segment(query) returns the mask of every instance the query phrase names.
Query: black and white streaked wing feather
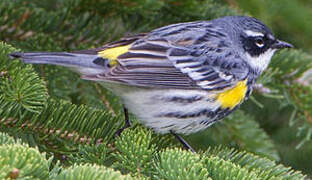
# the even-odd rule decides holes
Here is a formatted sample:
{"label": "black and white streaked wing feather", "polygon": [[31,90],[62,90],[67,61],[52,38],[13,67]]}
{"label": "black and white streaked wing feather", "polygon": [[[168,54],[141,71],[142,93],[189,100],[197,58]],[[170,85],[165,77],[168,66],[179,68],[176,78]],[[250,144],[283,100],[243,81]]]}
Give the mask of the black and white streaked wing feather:
{"label": "black and white streaked wing feather", "polygon": [[[82,77],[89,80],[104,81],[114,81],[119,82],[125,84],[136,86],[150,87],[163,88],[176,88],[191,89],[198,88],[191,78],[184,74],[174,67],[172,63],[166,58],[166,53],[169,48],[167,40],[163,40],[143,41],[144,38],[140,38],[136,45],[131,38],[128,43],[132,45],[128,52],[123,54],[118,57],[118,65],[111,68],[111,70],[106,73],[94,75],[95,76]],[[114,43],[110,44],[110,47],[117,47],[121,44],[117,41],[117,46],[114,46]],[[106,45],[103,48],[98,50],[99,51],[105,49]],[[132,36],[136,38],[138,36]],[[125,42],[123,45],[127,45]]]}
{"label": "black and white streaked wing feather", "polygon": [[131,69],[126,69],[122,66],[118,66],[112,70],[108,76],[102,78],[115,81],[121,82],[129,85],[138,86],[149,87],[162,88],[191,89],[195,89],[199,88],[188,76],[180,72],[173,67],[169,68],[146,68],[146,67]]}
{"label": "black and white streaked wing feather", "polygon": [[[191,79],[195,81],[197,85],[203,89],[208,90],[221,90],[234,86],[237,82],[246,78],[248,74],[248,69],[243,61],[237,56],[235,60],[235,56],[231,57],[225,57],[222,55],[217,56],[217,53],[204,53],[198,56],[193,55],[199,51],[194,52],[184,49],[177,49],[172,49],[172,50],[168,57],[171,62],[173,62],[174,66],[178,69],[183,73],[188,75]],[[186,54],[189,53],[189,55]]]}
{"label": "black and white streaked wing feather", "polygon": [[98,79],[104,79],[121,82],[132,85],[139,86],[167,88],[200,88],[208,90],[222,90],[228,87],[234,86],[236,82],[245,79],[248,73],[248,69],[245,64],[238,55],[233,52],[228,51],[230,44],[226,44],[226,35],[222,34],[215,28],[211,27],[210,23],[204,22],[193,22],[191,23],[185,23],[177,24],[155,30],[143,37],[133,42],[128,52],[118,57],[119,65],[113,68],[109,73],[98,75]]}

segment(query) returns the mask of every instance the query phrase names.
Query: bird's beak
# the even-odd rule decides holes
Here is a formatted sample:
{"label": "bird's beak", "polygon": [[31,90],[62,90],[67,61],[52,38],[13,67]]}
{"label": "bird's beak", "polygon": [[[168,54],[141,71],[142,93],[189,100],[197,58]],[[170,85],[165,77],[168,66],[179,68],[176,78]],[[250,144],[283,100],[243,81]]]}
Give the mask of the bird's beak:
{"label": "bird's beak", "polygon": [[276,40],[272,45],[272,48],[275,49],[292,48],[293,48],[295,47],[291,44],[280,40]]}

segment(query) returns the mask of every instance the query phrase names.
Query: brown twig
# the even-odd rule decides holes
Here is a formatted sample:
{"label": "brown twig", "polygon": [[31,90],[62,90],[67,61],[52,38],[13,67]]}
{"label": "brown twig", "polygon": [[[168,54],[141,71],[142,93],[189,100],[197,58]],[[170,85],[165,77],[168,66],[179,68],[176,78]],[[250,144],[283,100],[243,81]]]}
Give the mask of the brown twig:
{"label": "brown twig", "polygon": [[102,92],[101,89],[98,84],[95,84],[95,87],[97,91],[100,96],[102,101],[114,117],[115,115],[116,117],[116,112],[114,110],[111,106],[109,102],[105,96]]}
{"label": "brown twig", "polygon": [[17,126],[18,119],[10,118],[6,118],[8,119],[0,119],[0,124],[4,126],[10,127],[14,127],[24,129],[31,129],[34,131],[35,131],[40,134],[47,135],[54,135],[60,137],[60,138],[69,140],[74,142],[78,144],[87,144],[94,143],[99,144],[103,143],[103,139],[101,138],[96,139],[96,141],[93,137],[89,137],[85,135],[82,135],[75,131],[70,132],[68,131],[62,131],[61,129],[44,127],[42,126],[36,126],[33,124],[27,121],[26,121],[21,125]]}

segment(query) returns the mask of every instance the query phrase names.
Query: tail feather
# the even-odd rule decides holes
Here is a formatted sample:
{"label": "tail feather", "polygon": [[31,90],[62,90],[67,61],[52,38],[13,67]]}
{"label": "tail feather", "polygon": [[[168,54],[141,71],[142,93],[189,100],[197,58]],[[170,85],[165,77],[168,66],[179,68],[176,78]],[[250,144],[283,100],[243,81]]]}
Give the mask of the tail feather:
{"label": "tail feather", "polygon": [[68,53],[69,52],[35,52],[25,53],[15,52],[9,55],[10,58],[17,58],[21,59],[24,63],[35,64],[49,64],[63,66],[68,67],[77,72],[78,72],[83,75],[92,75],[101,73],[106,72],[109,67],[109,63],[107,59],[104,59],[94,54]]}

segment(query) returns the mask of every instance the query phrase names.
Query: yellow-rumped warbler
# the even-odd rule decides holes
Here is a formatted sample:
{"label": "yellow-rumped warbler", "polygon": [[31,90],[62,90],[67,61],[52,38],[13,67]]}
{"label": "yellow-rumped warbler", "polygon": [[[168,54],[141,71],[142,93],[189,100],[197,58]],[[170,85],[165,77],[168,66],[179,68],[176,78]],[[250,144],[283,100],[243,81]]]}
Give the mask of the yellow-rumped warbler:
{"label": "yellow-rumped warbler", "polygon": [[[83,79],[100,82],[123,100],[123,104],[138,118],[140,122],[160,133],[172,133],[188,148],[193,149],[179,136],[175,133],[189,134],[202,130],[228,115],[244,100],[249,96],[257,78],[267,67],[273,54],[277,49],[294,47],[290,44],[276,39],[268,27],[258,20],[254,18],[243,16],[229,16],[207,21],[200,21],[175,24],[156,29],[149,33],[140,34],[124,38],[118,41],[107,44],[99,48],[73,52],[54,52],[14,53],[9,56],[20,59],[25,63],[40,64],[51,64],[69,67],[80,73]],[[130,126],[126,110],[126,126]]]}

